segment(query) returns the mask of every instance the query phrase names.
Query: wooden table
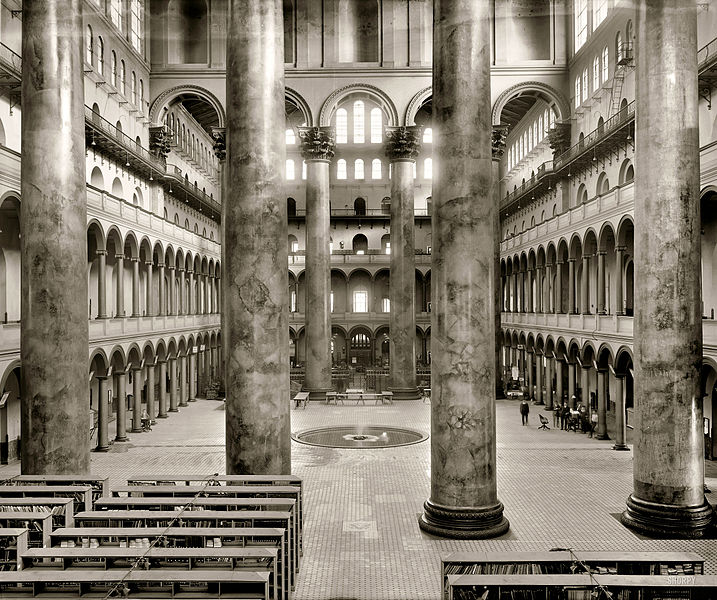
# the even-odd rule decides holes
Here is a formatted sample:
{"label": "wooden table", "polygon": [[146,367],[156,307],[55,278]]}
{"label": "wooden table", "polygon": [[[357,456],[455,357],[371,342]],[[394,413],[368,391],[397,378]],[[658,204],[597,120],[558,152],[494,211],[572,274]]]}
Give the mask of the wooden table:
{"label": "wooden table", "polygon": [[294,398],[295,404],[295,409],[301,407],[305,409],[308,403],[309,399],[309,392],[298,392]]}

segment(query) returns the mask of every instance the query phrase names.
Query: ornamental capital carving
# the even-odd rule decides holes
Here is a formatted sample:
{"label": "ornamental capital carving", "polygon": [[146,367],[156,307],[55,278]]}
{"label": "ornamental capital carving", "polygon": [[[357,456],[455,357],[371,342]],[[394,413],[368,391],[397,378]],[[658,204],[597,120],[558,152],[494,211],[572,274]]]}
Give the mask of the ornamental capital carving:
{"label": "ornamental capital carving", "polygon": [[508,131],[508,126],[502,125],[494,125],[492,129],[492,138],[491,142],[492,152],[492,157],[495,159],[500,159],[504,153]]}
{"label": "ornamental capital carving", "polygon": [[149,127],[149,147],[152,154],[161,161],[165,161],[167,156],[170,152],[171,148],[170,143],[170,135],[166,127],[164,125],[156,127]]}
{"label": "ornamental capital carving", "polygon": [[211,131],[213,140],[214,141],[213,148],[215,154],[218,160],[223,161],[226,157],[226,128],[220,127],[212,127]]}
{"label": "ornamental capital carving", "polygon": [[386,137],[385,152],[386,156],[392,159],[415,159],[420,152],[421,148],[422,130],[422,126],[402,126],[398,127],[386,127],[385,132]]}
{"label": "ornamental capital carving", "polygon": [[335,153],[335,137],[333,127],[323,126],[325,127],[299,127],[298,131],[301,142],[301,155],[306,160],[331,160]]}
{"label": "ornamental capital carving", "polygon": [[562,123],[557,121],[553,127],[547,133],[550,146],[553,151],[554,158],[558,156],[570,148],[570,136],[571,126],[569,122]]}

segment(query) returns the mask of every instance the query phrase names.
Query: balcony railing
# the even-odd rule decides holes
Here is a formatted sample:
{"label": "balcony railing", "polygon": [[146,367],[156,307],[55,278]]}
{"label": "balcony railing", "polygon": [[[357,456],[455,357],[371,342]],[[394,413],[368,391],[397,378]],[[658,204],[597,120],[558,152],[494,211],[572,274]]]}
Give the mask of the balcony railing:
{"label": "balcony railing", "polygon": [[701,72],[717,61],[717,38],[715,38],[699,50],[697,54],[698,71]]}
{"label": "balcony railing", "polygon": [[[166,182],[165,185],[177,197],[184,200],[191,205],[197,210],[217,221],[221,221],[221,204],[215,199],[184,178],[182,170],[175,165],[167,165],[165,177]],[[181,194],[171,188],[173,186],[184,192],[184,199]]]}
{"label": "balcony railing", "polygon": [[[331,209],[330,214],[332,217],[367,218],[381,217],[390,218],[390,207],[385,208],[375,208],[358,211],[354,209]],[[289,218],[306,218],[306,209],[297,209],[296,211],[289,214]],[[431,216],[431,209],[414,209],[414,216]]]}
{"label": "balcony railing", "polygon": [[21,80],[22,62],[22,57],[4,44],[0,43],[0,65],[7,73],[12,75],[16,80],[19,85]]}
{"label": "balcony railing", "polygon": [[534,191],[537,186],[546,175],[553,173],[553,161],[546,161],[539,166],[536,173],[527,181],[511,193],[503,200],[502,205],[509,205],[517,198],[521,197],[530,190]]}

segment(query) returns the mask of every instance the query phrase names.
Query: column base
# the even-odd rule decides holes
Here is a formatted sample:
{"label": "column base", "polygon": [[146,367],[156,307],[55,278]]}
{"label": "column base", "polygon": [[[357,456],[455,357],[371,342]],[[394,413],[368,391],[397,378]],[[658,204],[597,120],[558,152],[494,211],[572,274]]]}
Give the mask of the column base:
{"label": "column base", "polygon": [[392,401],[409,401],[418,400],[422,397],[419,392],[418,388],[414,387],[410,388],[406,388],[388,387],[387,390],[393,392]]}
{"label": "column base", "polygon": [[142,433],[143,431],[144,430],[140,427],[141,428],[133,428],[129,431],[132,433]]}
{"label": "column base", "polygon": [[115,437],[114,442],[128,442],[129,440],[130,439],[126,436],[122,437]]}
{"label": "column base", "polygon": [[621,522],[627,527],[647,536],[659,538],[676,539],[698,539],[706,536],[714,520],[714,509],[703,499],[701,506],[682,506],[654,503],[637,498],[631,494],[627,501],[627,509],[621,514]]}
{"label": "column base", "polygon": [[616,451],[630,451],[629,447],[625,444],[619,444],[617,443],[613,445],[612,449]]}
{"label": "column base", "polygon": [[165,419],[169,417],[168,416],[167,414],[161,414],[157,415],[157,418],[161,419]]}
{"label": "column base", "polygon": [[190,397],[189,399],[188,397],[188,402],[195,402],[197,401],[196,397]]}
{"label": "column base", "polygon": [[109,445],[105,446],[98,446],[92,450],[95,452],[108,452],[109,450]]}
{"label": "column base", "polygon": [[424,512],[419,519],[419,527],[425,532],[435,536],[462,539],[484,539],[498,537],[507,532],[509,528],[509,522],[503,515],[503,504],[499,502],[495,505],[482,508],[455,508],[433,504],[429,498],[424,504]]}
{"label": "column base", "polygon": [[178,406],[181,408],[182,407],[187,407],[188,405],[188,403],[186,402],[180,402]]}
{"label": "column base", "polygon": [[172,408],[168,409],[168,412],[173,413],[179,412],[178,408]]}
{"label": "column base", "polygon": [[302,391],[309,393],[309,401],[316,402],[326,402],[326,393],[334,390],[331,387],[313,388],[302,387]]}
{"label": "column base", "polygon": [[604,434],[598,434],[596,435],[596,439],[601,440],[608,440],[610,439],[608,434],[606,433]]}

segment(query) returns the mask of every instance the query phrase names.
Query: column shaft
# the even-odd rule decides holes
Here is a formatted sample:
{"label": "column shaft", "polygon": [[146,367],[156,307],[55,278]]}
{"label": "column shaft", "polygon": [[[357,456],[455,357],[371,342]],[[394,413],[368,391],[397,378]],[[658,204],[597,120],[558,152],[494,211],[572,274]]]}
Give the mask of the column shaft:
{"label": "column shaft", "polygon": [[116,264],[116,318],[122,318],[125,316],[124,299],[124,254],[115,254]]}
{"label": "column shaft", "polygon": [[171,358],[168,360],[169,364],[169,376],[170,394],[169,398],[170,400],[169,412],[178,412],[177,389],[177,358]]}
{"label": "column shaft", "polygon": [[552,375],[553,357],[546,357],[545,378],[545,387],[546,393],[545,400],[546,410],[553,410],[553,388]]}
{"label": "column shaft", "polygon": [[598,252],[597,276],[597,310],[599,314],[606,314],[605,282],[605,252]]}
{"label": "column shaft", "polygon": [[158,292],[159,300],[159,308],[158,315],[163,316],[167,315],[166,306],[167,305],[166,296],[165,268],[163,263],[160,262],[158,266],[159,268],[159,294]]}
{"label": "column shaft", "polygon": [[589,289],[590,263],[590,256],[585,254],[582,258],[581,294],[581,314],[590,314]]}
{"label": "column shaft", "polygon": [[[420,128],[400,128],[387,131],[387,153],[391,159],[392,170],[391,191],[391,216],[390,311],[390,388],[396,400],[416,400],[420,396],[416,385],[415,342],[416,336],[415,309],[414,190],[413,171],[416,159],[406,156],[412,152],[401,152],[399,146],[404,142],[415,147],[417,155]],[[491,317],[496,317],[492,310]]]}
{"label": "column shaft", "polygon": [[134,433],[142,431],[141,422],[141,406],[142,402],[141,393],[143,381],[142,380],[142,371],[139,367],[132,370],[133,382],[133,393],[132,416],[132,432]]}
{"label": "column shaft", "polygon": [[562,292],[562,288],[563,262],[556,262],[556,284],[553,291],[554,293],[553,308],[552,313],[563,313]]}
{"label": "column shaft", "polygon": [[544,288],[545,294],[545,301],[542,313],[551,313],[555,312],[554,308],[554,304],[552,284],[552,271],[553,265],[549,263],[546,267],[546,279]]}
{"label": "column shaft", "polygon": [[569,406],[572,410],[576,408],[576,392],[575,394],[576,386],[576,364],[573,362],[568,362],[568,398]]}
{"label": "column shaft", "polygon": [[599,369],[597,372],[597,382],[598,384],[597,399],[598,404],[597,409],[598,414],[597,437],[599,439],[609,439],[607,431],[607,396],[608,374],[606,370]]}
{"label": "column shaft", "polygon": [[285,163],[285,116],[282,1],[278,0],[255,2],[247,0],[229,0],[229,23],[227,39],[227,180],[233,183],[225,189],[225,200],[222,204],[225,235],[233,243],[224,245],[223,271],[228,276],[224,288],[222,332],[229,353],[226,359],[226,470],[227,474],[264,473],[288,474],[291,470],[290,410],[289,401],[289,343],[287,269],[287,216],[282,173]]}
{"label": "column shaft", "polygon": [[589,373],[590,367],[583,365],[581,372],[582,403],[586,406],[588,413],[589,418],[593,409],[590,396],[589,383]]}
{"label": "column shaft", "polygon": [[[504,370],[501,363],[502,339],[501,313],[503,308],[504,296],[504,280],[501,272],[500,245],[496,243],[494,247],[495,309],[495,319],[494,323],[495,333],[495,350],[496,398],[505,398]],[[492,199],[497,207],[500,202],[500,170],[501,158],[504,152],[507,133],[507,127],[493,127],[492,136]],[[501,239],[500,230],[500,210],[495,210],[493,215],[494,221],[493,233],[495,241]]]}
{"label": "column shaft", "polygon": [[433,114],[435,130],[441,132],[434,141],[434,159],[441,169],[433,189],[432,324],[431,494],[419,522],[422,529],[436,535],[467,538],[493,537],[505,533],[509,526],[497,497],[495,419],[495,325],[494,270],[495,244],[492,188],[490,60],[488,48],[491,3],[487,0],[435,0],[434,6]]}
{"label": "column shaft", "polygon": [[[704,537],[715,513],[704,497],[704,458],[700,367],[702,359],[700,202],[699,193],[699,132],[697,61],[697,3],[684,0],[640,0],[636,12],[637,55],[636,76],[636,121],[634,362],[635,380],[635,414],[633,476],[634,489],[622,518],[624,524],[646,534],[662,537]],[[659,148],[659,168],[654,168],[655,150]]]}
{"label": "column shaft", "polygon": [[106,299],[106,257],[107,253],[106,250],[97,250],[98,260],[98,305],[97,318],[102,319],[107,318]]}
{"label": "column shaft", "polygon": [[108,402],[108,398],[109,380],[107,376],[97,376],[99,386],[97,407],[98,415],[98,420],[97,427],[98,437],[96,451],[107,451],[109,448],[109,440],[108,427],[110,406]]}
{"label": "column shaft", "polygon": [[543,372],[544,368],[543,361],[543,355],[536,353],[536,373],[535,377],[536,381],[536,386],[535,401],[539,404],[544,404],[543,393]]}
{"label": "column shaft", "polygon": [[146,396],[147,400],[147,407],[146,407],[149,417],[153,422],[156,417],[155,406],[155,368],[154,364],[149,364],[147,367],[147,392]]}
{"label": "column shaft", "polygon": [[555,359],[556,375],[556,393],[555,406],[561,408],[564,400],[563,379],[563,367],[564,365],[563,360],[557,358]]}
{"label": "column shaft", "polygon": [[165,360],[159,362],[160,369],[159,382],[159,409],[157,417],[160,418],[167,418],[167,406],[166,383],[167,369]]}
{"label": "column shaft", "polygon": [[615,287],[616,297],[616,315],[624,315],[625,313],[623,305],[623,274],[624,252],[624,247],[618,246],[616,249],[616,265],[615,269],[616,273]]}
{"label": "column shaft", "polygon": [[[22,367],[21,404],[21,473],[26,474],[82,474],[90,471],[89,413],[87,279],[87,211],[85,177],[84,100],[82,50],[83,43],[82,4],[79,0],[46,0],[23,3],[22,23],[21,210],[21,357]],[[48,149],[57,156],[48,160]]]}
{"label": "column shaft", "polygon": [[197,381],[196,364],[196,355],[192,352],[189,356],[189,394],[188,401],[192,402],[196,401],[196,385]]}
{"label": "column shaft", "polygon": [[577,312],[575,302],[575,259],[570,258],[568,262],[569,269],[568,278],[568,314],[574,314]]}
{"label": "column shaft", "polygon": [[616,374],[615,383],[615,402],[616,428],[614,450],[623,451],[629,449],[626,443],[626,430],[625,409],[624,386],[624,377]]}
{"label": "column shaft", "polygon": [[533,358],[534,354],[532,352],[528,352],[527,359],[527,372],[528,370],[527,381],[528,393],[531,398],[533,397]]}
{"label": "column shaft", "polygon": [[188,399],[187,370],[187,357],[183,355],[179,359],[180,364],[179,365],[180,388],[179,399],[179,407],[187,406]]}
{"label": "column shaft", "polygon": [[[330,160],[326,158],[313,158],[313,152],[305,152],[307,170],[306,193],[306,302],[305,333],[306,355],[304,389],[309,392],[311,400],[323,401],[326,397],[326,392],[331,390],[331,354],[330,350],[331,334],[330,309],[329,305],[331,292],[329,241],[330,216],[329,173]],[[327,145],[333,142],[331,131],[325,128],[317,130],[311,128],[307,133],[306,141],[324,140]]]}
{"label": "column shaft", "polygon": [[139,264],[139,258],[132,258],[132,313],[131,317],[140,317],[140,287]]}
{"label": "column shaft", "polygon": [[126,372],[120,371],[115,373],[117,380],[117,401],[116,424],[116,433],[115,442],[124,442],[129,440],[126,435],[127,415],[127,411],[126,376]]}
{"label": "column shaft", "polygon": [[175,266],[170,265],[167,267],[168,275],[168,298],[169,302],[168,309],[168,315],[177,315],[177,300],[175,278]]}
{"label": "column shaft", "polygon": [[146,287],[146,316],[153,316],[157,313],[155,313],[153,303],[154,305],[153,282],[153,263],[151,260],[145,262],[147,272]]}

